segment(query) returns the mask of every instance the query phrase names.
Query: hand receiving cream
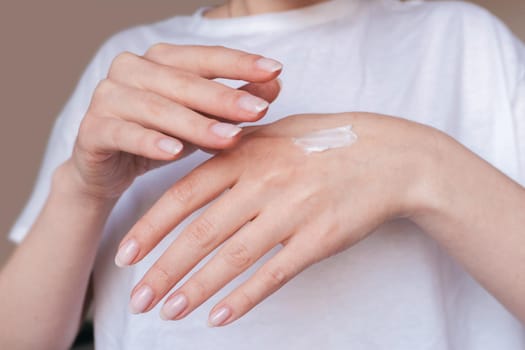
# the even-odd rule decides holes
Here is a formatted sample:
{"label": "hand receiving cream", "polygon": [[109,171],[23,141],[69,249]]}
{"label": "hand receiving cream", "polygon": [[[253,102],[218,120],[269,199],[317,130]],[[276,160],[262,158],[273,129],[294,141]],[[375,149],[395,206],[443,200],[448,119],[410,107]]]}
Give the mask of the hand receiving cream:
{"label": "hand receiving cream", "polygon": [[303,150],[308,154],[315,152],[322,152],[331,149],[343,147],[352,145],[357,139],[357,135],[352,130],[352,124],[340,127],[315,131],[307,134],[301,137],[293,138],[294,144],[304,149]]}

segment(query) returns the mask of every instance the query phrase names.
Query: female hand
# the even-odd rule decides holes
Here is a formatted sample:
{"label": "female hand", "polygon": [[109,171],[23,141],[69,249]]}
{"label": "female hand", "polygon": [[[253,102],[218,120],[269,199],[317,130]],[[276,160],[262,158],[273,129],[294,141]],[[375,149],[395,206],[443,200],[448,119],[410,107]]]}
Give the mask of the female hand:
{"label": "female hand", "polygon": [[[247,129],[240,143],[233,149],[222,152],[190,173],[174,185],[127,234],[122,241],[116,260],[119,266],[137,263],[168,233],[194,211],[220,196],[204,213],[188,225],[133,289],[130,307],[134,313],[149,311],[200,261],[220,244],[225,243],[213,257],[170,296],[163,307],[161,316],[165,319],[182,319],[278,244],[285,246],[251,277],[213,308],[209,321],[214,326],[227,324],[239,318],[308,266],[350,247],[388,219],[410,215],[421,206],[430,186],[425,176],[438,131],[403,119],[366,113],[346,113],[348,114],[292,116],[266,126]],[[292,140],[311,131],[343,126],[351,124],[358,140],[352,145],[308,154]]]}
{"label": "female hand", "polygon": [[[67,162],[82,185],[83,191],[97,198],[115,199],[119,197],[138,175],[161,164],[181,158],[183,146],[188,154],[194,147],[184,147],[182,142],[209,149],[224,149],[230,147],[238,141],[238,133],[242,130],[234,123],[259,120],[266,113],[268,102],[272,102],[279,94],[279,83],[275,80],[283,67],[276,61],[247,53],[222,47],[184,46],[159,44],[150,48],[143,57],[124,52],[114,59],[108,75],[96,88],[88,111],[81,124],[71,160]],[[251,82],[240,89],[233,89],[212,80],[216,78],[236,79]],[[228,124],[217,119],[234,122]]]}

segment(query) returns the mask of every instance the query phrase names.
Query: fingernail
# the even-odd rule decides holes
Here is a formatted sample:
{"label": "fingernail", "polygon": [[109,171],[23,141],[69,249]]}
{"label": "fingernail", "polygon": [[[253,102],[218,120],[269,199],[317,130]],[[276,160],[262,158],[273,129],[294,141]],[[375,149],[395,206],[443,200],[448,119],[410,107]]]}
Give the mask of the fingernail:
{"label": "fingernail", "polygon": [[256,65],[259,69],[272,73],[281,70],[284,66],[279,62],[275,60],[267,58],[261,58],[256,61]]}
{"label": "fingernail", "polygon": [[216,311],[209,317],[208,324],[210,327],[214,327],[222,325],[231,315],[231,313],[230,309],[226,307],[222,307]]}
{"label": "fingernail", "polygon": [[181,142],[171,139],[162,139],[158,142],[157,146],[158,144],[159,149],[163,150],[163,151],[173,155],[177,154],[181,151],[183,146]]}
{"label": "fingernail", "polygon": [[139,244],[134,239],[130,239],[123,245],[119,249],[116,255],[115,259],[115,263],[118,267],[122,267],[129,266],[138,254],[139,252]]}
{"label": "fingernail", "polygon": [[268,108],[269,104],[268,102],[260,98],[250,95],[245,95],[240,98],[239,97],[238,103],[239,107],[246,111],[257,114]]}
{"label": "fingernail", "polygon": [[182,294],[178,294],[178,295],[172,298],[165,303],[161,310],[161,314],[160,315],[163,320],[171,320],[177,317],[188,305],[188,301],[186,297]]}
{"label": "fingernail", "polygon": [[241,128],[231,124],[225,123],[215,123],[211,128],[212,132],[218,136],[224,138],[231,138],[238,134],[238,133],[242,131],[242,129]]}
{"label": "fingernail", "polygon": [[144,312],[154,299],[154,293],[152,289],[148,286],[144,285],[135,292],[130,302],[129,306],[131,313],[136,314]]}

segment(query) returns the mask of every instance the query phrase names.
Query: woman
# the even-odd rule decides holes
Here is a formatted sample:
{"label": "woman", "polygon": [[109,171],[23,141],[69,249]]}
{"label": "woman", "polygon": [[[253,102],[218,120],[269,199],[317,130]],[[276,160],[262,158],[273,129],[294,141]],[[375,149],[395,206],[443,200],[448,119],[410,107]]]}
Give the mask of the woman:
{"label": "woman", "polygon": [[220,7],[202,9],[190,17],[179,17],[120,33],[106,43],[86,71],[78,87],[56,123],[34,195],[9,236],[21,244],[0,275],[2,348],[31,349],[65,349],[75,336],[92,274],[97,349],[290,349],[302,348],[359,349],[516,349],[524,347],[525,293],[524,225],[525,195],[524,123],[525,119],[525,48],[499,21],[482,9],[459,2],[400,2],[387,0],[279,1],[233,0]]}

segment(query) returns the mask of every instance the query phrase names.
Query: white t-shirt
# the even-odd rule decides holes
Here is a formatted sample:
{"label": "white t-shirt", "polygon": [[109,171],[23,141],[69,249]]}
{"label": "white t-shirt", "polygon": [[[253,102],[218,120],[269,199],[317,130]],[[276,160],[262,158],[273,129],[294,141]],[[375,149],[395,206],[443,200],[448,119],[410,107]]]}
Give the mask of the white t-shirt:
{"label": "white t-shirt", "polygon": [[[42,206],[48,192],[52,170],[69,157],[80,121],[86,111],[95,86],[105,75],[114,56],[125,50],[142,55],[153,43],[221,45],[242,49],[277,59],[284,63],[282,93],[262,122],[267,123],[291,114],[315,112],[368,111],[400,116],[436,127],[454,137],[520,183],[525,183],[525,48],[503,24],[483,9],[465,3],[380,0],[334,0],[298,10],[231,19],[205,19],[202,8],[192,16],[176,17],[154,24],[131,29],[115,35],[101,49],[87,69],[73,95],[56,122],[37,184],[30,201],[9,235],[14,242],[22,240]],[[94,268],[96,345],[98,350],[135,349],[387,349],[391,350],[426,349],[496,350],[525,348],[525,329],[512,315],[416,226],[403,219],[384,225],[359,244],[306,270],[238,321],[226,327],[210,329],[205,325],[210,308],[248,277],[279,248],[272,251],[184,320],[169,323],[159,318],[159,307],[144,315],[130,315],[128,311],[129,294],[133,286],[189,221],[185,221],[142,262],[132,268],[118,269],[113,262],[117,244],[126,232],[170,185],[209,156],[198,151],[193,156],[149,173],[138,179],[119,201],[107,223]]]}

